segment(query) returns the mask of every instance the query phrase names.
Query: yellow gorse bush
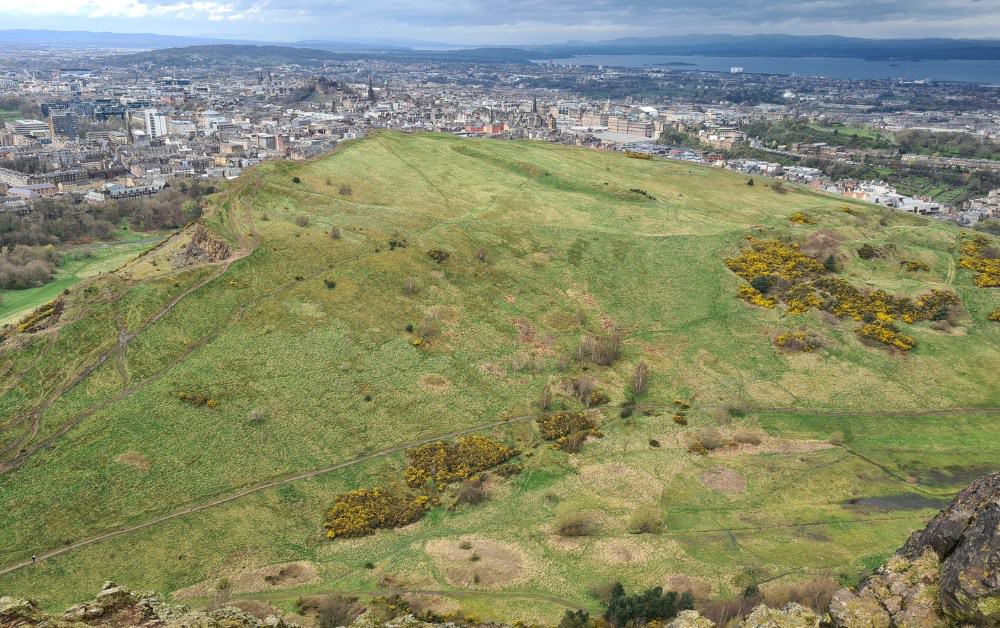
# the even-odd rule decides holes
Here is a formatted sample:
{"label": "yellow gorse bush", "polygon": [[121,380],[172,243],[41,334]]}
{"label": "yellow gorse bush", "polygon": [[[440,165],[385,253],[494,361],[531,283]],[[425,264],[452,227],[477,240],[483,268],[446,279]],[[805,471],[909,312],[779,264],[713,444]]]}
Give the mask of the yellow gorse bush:
{"label": "yellow gorse bush", "polygon": [[1000,259],[989,257],[984,254],[989,246],[989,240],[983,236],[979,235],[964,241],[960,248],[960,265],[977,273],[974,279],[976,285],[983,288],[994,287],[1000,287]]}
{"label": "yellow gorse bush", "polygon": [[877,321],[862,326],[856,333],[863,338],[877,341],[883,344],[891,346],[903,351],[909,351],[916,345],[915,340],[911,337],[901,333],[892,323],[881,321]]}
{"label": "yellow gorse bush", "polygon": [[[944,308],[960,303],[958,296],[953,292],[935,289],[914,298],[893,295],[883,290],[870,290],[858,288],[830,272],[817,260],[802,253],[797,245],[774,240],[749,239],[749,246],[738,255],[725,260],[726,267],[752,285],[741,285],[738,290],[738,296],[749,303],[767,308],[774,308],[779,302],[784,304],[789,314],[802,314],[812,309],[824,310],[840,317],[848,317],[858,321],[891,325],[896,322],[913,323],[936,318]],[[913,348],[913,339],[908,336],[893,337],[880,327],[859,335],[870,339],[889,338],[886,344],[907,350]],[[769,286],[765,295],[754,286],[762,284]]]}
{"label": "yellow gorse bush", "polygon": [[586,414],[579,412],[560,411],[543,416],[538,421],[539,428],[543,439],[553,441],[557,441],[577,432],[595,429],[595,424]]}
{"label": "yellow gorse bush", "polygon": [[484,470],[497,466],[518,454],[516,450],[492,438],[474,435],[458,438],[454,444],[439,440],[407,451],[408,465],[403,474],[408,487],[380,487],[359,489],[340,495],[326,514],[325,524],[327,538],[366,536],[379,529],[400,527],[418,521],[432,504],[431,496],[410,489],[427,489],[431,479],[439,490],[450,483],[475,477]]}
{"label": "yellow gorse bush", "polygon": [[404,472],[404,479],[408,485],[415,488],[424,487],[432,480],[438,487],[469,478],[485,470],[498,465],[517,455],[517,451],[492,438],[474,435],[460,438],[453,444],[442,441],[434,442],[407,451],[408,465]]}
{"label": "yellow gorse bush", "polygon": [[332,507],[327,511],[325,524],[327,538],[366,536],[378,529],[399,527],[420,520],[429,505],[429,497],[422,495],[415,495],[399,490],[392,490],[378,487],[371,489],[358,489],[339,496]]}

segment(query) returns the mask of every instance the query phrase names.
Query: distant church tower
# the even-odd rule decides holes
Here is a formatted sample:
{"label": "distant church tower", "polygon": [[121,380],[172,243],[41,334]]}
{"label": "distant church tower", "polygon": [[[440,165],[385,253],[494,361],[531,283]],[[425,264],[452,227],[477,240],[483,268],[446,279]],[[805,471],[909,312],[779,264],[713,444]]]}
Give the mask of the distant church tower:
{"label": "distant church tower", "polygon": [[374,104],[377,100],[373,87],[372,76],[373,75],[369,74],[368,89],[368,100]]}

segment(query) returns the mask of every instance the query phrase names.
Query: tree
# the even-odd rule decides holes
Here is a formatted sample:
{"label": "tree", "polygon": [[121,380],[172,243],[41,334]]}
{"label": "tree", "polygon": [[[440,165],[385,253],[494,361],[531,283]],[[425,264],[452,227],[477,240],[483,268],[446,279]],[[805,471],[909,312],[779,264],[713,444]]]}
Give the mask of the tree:
{"label": "tree", "polygon": [[557,628],[587,628],[589,625],[589,614],[586,610],[566,610],[563,617],[560,621]]}
{"label": "tree", "polygon": [[634,395],[638,396],[643,394],[646,390],[648,374],[648,365],[644,362],[640,362],[635,369],[632,380],[632,391]]}

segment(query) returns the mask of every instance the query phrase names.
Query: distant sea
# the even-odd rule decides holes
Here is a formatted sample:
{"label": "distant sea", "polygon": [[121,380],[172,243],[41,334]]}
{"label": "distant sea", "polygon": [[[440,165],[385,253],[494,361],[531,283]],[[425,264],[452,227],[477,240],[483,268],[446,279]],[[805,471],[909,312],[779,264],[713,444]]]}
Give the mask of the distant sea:
{"label": "distant sea", "polygon": [[729,72],[731,67],[742,67],[745,73],[816,76],[838,79],[897,79],[909,81],[924,80],[1000,85],[1000,61],[986,60],[873,61],[859,59],[815,57],[794,58],[776,57],[720,57],[652,55],[583,55],[578,57],[544,60],[537,62],[564,65],[589,65],[615,67],[659,67],[674,70]]}

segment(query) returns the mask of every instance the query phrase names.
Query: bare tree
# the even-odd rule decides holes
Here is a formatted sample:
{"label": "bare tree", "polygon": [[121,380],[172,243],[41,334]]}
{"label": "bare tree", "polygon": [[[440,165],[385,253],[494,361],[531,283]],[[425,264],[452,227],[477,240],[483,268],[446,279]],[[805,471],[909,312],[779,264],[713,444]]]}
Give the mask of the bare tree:
{"label": "bare tree", "polygon": [[635,368],[632,380],[632,392],[636,395],[640,395],[644,393],[647,385],[648,371],[648,365],[644,362],[639,362]]}

